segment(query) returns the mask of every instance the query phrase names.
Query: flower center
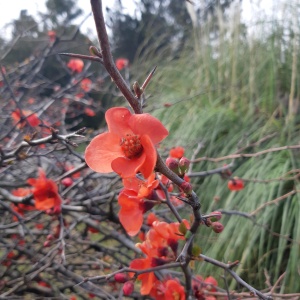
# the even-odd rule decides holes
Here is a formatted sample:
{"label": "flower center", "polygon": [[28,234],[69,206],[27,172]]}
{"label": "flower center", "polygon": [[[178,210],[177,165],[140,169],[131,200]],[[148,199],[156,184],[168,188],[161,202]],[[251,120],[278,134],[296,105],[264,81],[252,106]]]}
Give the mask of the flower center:
{"label": "flower center", "polygon": [[126,157],[130,159],[137,157],[138,157],[141,155],[143,148],[143,147],[141,144],[139,136],[135,135],[127,134],[126,136],[121,139],[120,145],[123,152]]}

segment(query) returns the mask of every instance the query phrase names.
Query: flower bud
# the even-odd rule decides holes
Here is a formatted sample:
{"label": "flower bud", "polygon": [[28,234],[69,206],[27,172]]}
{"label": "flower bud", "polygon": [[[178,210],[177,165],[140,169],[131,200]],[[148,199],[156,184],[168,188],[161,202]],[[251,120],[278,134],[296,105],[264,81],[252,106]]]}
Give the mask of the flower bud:
{"label": "flower bud", "polygon": [[47,240],[50,241],[54,239],[54,236],[52,234],[48,234],[50,235],[47,235]]}
{"label": "flower bud", "polygon": [[128,277],[127,274],[123,273],[118,273],[114,275],[114,278],[116,282],[120,283],[124,283],[128,281]]}
{"label": "flower bud", "polygon": [[72,185],[73,183],[73,182],[72,178],[68,177],[67,177],[63,179],[62,178],[61,183],[66,187],[68,187]]}
{"label": "flower bud", "polygon": [[185,194],[190,195],[193,189],[191,184],[185,181],[181,183],[180,188]]}
{"label": "flower bud", "polygon": [[131,295],[134,290],[134,283],[132,281],[128,281],[124,283],[123,288],[123,294],[124,296],[128,296]]}
{"label": "flower bud", "polygon": [[222,232],[224,228],[223,224],[222,224],[219,222],[213,222],[211,226],[214,232],[219,233],[221,233]]}
{"label": "flower bud", "polygon": [[44,242],[43,247],[50,247],[51,243],[51,242],[52,241],[48,240]]}
{"label": "flower bud", "polygon": [[210,217],[210,220],[213,222],[215,222],[221,219],[222,215],[222,213],[218,211],[215,211],[213,212],[209,215],[214,215]]}
{"label": "flower bud", "polygon": [[181,174],[185,174],[188,170],[190,165],[190,160],[185,157],[182,157],[179,161],[179,166],[181,173]]}
{"label": "flower bud", "polygon": [[175,174],[179,175],[180,171],[179,173],[179,163],[177,159],[170,157],[169,156],[166,160],[166,164],[170,170],[172,170]]}

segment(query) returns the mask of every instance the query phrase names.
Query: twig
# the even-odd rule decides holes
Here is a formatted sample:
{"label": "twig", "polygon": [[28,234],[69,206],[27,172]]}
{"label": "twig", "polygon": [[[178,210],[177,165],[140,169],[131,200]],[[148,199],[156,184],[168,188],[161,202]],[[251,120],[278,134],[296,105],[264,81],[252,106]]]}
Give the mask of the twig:
{"label": "twig", "polygon": [[209,161],[214,162],[219,162],[224,160],[240,158],[245,158],[258,157],[258,156],[270,153],[275,152],[286,150],[300,149],[300,145],[293,145],[289,146],[285,146],[267,149],[262,151],[250,154],[249,153],[237,154],[232,154],[230,155],[217,158],[203,157],[195,159],[193,162]]}

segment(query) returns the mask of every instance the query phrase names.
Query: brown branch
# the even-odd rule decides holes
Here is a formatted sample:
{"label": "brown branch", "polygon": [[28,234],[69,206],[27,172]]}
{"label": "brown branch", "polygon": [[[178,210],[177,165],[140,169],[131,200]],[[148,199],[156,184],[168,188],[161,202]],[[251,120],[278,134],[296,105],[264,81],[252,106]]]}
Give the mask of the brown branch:
{"label": "brown branch", "polygon": [[284,195],[281,196],[271,201],[267,202],[263,204],[259,207],[250,213],[250,216],[252,216],[256,215],[259,211],[268,206],[272,204],[276,204],[280,201],[285,199],[299,192],[298,190],[293,190],[289,192]]}
{"label": "brown branch", "polygon": [[245,153],[241,154],[232,154],[230,155],[217,158],[204,157],[198,158],[191,162],[194,162],[192,163],[204,161],[219,162],[224,160],[240,158],[248,158],[257,157],[266,154],[270,153],[275,152],[286,150],[300,149],[300,145],[293,145],[289,146],[285,146],[267,149],[262,151],[250,154]]}
{"label": "brown branch", "polygon": [[142,108],[141,104],[138,100],[134,95],[116,67],[111,53],[108,36],[107,33],[103,14],[102,9],[102,0],[90,0],[94,17],[95,24],[100,45],[101,49],[101,53],[103,58],[103,63],[107,71],[121,92],[129,103],[136,114],[142,113]]}
{"label": "brown branch", "polygon": [[240,284],[245,287],[252,293],[255,295],[257,295],[260,299],[267,300],[271,300],[272,298],[271,296],[267,295],[264,294],[257,290],[247,283],[238,275],[230,268],[232,268],[232,264],[226,264],[212,258],[206,256],[202,254],[200,254],[199,257],[205,261],[219,267],[223,269],[227,272]]}

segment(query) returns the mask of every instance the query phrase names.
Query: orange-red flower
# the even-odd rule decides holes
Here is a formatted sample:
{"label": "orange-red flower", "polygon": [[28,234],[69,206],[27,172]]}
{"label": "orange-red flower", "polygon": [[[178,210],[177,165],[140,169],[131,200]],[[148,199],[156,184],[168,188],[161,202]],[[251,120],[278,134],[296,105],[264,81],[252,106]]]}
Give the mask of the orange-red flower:
{"label": "orange-red flower", "polygon": [[121,223],[129,235],[134,236],[139,232],[143,222],[143,214],[147,211],[153,207],[153,203],[145,202],[143,198],[145,198],[151,195],[153,189],[157,187],[160,181],[155,180],[155,175],[153,172],[146,182],[135,177],[123,179],[123,183],[125,187],[120,193],[118,197],[118,201],[121,208],[119,214],[119,218]]}
{"label": "orange-red flower", "polygon": [[184,288],[177,279],[169,279],[162,281],[164,282],[157,281],[153,287],[153,288],[150,295],[156,300],[185,300],[186,298],[185,294],[185,290]]}
{"label": "orange-red flower", "polygon": [[84,62],[80,59],[70,59],[70,60],[67,65],[69,69],[73,71],[73,72],[77,72],[78,73],[82,72],[84,66]]}
{"label": "orange-red flower", "polygon": [[124,58],[118,58],[115,63],[116,63],[116,66],[118,70],[122,70],[123,69],[129,65],[129,63],[128,59]]}
{"label": "orange-red flower", "polygon": [[89,92],[91,89],[92,85],[92,81],[88,78],[84,78],[80,83],[80,87],[86,92]]}
{"label": "orange-red flower", "polygon": [[[16,212],[22,216],[24,216],[25,211],[28,211],[36,209],[33,206],[24,204],[22,203],[15,203],[17,204],[12,204],[12,209]],[[27,196],[32,193],[31,192],[30,189],[26,188],[19,188],[13,191],[12,192],[13,195],[19,197],[23,197]],[[13,216],[13,220],[18,222],[18,218],[15,216]]]}
{"label": "orange-red flower", "polygon": [[[142,270],[154,267],[156,266],[154,263],[153,257],[155,257],[156,253],[156,249],[152,249],[150,245],[145,242],[141,243],[143,244],[137,244],[137,245],[143,252],[147,256],[144,258],[138,259],[134,259],[130,264],[130,268],[138,270]],[[140,292],[142,295],[146,295],[150,293],[151,290],[156,279],[154,272],[147,272],[149,273],[145,273],[138,275],[137,279],[141,280],[141,287]]]}
{"label": "orange-red flower", "polygon": [[56,38],[56,32],[52,30],[50,30],[49,32],[48,30],[48,34],[47,32],[50,42],[54,42]]}
{"label": "orange-red flower", "polygon": [[60,211],[61,202],[62,202],[60,197],[58,193],[58,187],[56,183],[52,180],[47,178],[44,171],[41,169],[39,169],[39,178],[29,178],[27,181],[33,188],[32,192],[34,197],[36,209],[41,210],[45,210],[52,209],[57,212]]}
{"label": "orange-red flower", "polygon": [[238,179],[234,178],[228,181],[228,186],[229,190],[234,191],[239,191],[243,189],[244,189],[244,181],[242,179]]}
{"label": "orange-red flower", "polygon": [[170,151],[169,153],[170,157],[174,158],[178,158],[179,159],[183,157],[185,150],[183,147],[177,146],[179,147],[173,147]]}
{"label": "orange-red flower", "polygon": [[153,171],[157,160],[157,154],[155,145],[164,139],[169,133],[159,120],[148,114],[132,114],[127,108],[119,107],[108,109],[105,116],[108,126],[109,132],[103,133],[95,137],[88,146],[85,153],[85,158],[87,163],[90,168],[97,172],[107,173],[114,171],[124,178],[134,177],[137,172],[141,172],[145,178],[149,177]]}
{"label": "orange-red flower", "polygon": [[[172,223],[169,223],[156,221],[152,223],[152,227],[147,234],[146,237],[149,241],[153,247],[165,247],[169,246],[172,250],[175,254],[176,253],[178,245],[178,241],[186,238],[183,235],[179,230],[180,223],[176,222]],[[184,223],[186,228],[189,229],[190,225],[188,221],[184,219],[183,222]]]}
{"label": "orange-red flower", "polygon": [[204,282],[206,285],[206,289],[212,291],[210,292],[215,292],[217,291],[216,287],[218,286],[218,282],[217,281],[214,277],[211,276],[207,277],[204,281]]}
{"label": "orange-red flower", "polygon": [[[41,122],[40,120],[36,114],[29,110],[22,110],[22,117],[26,117],[25,118],[30,126],[34,127],[38,126]],[[26,125],[26,121],[24,120],[21,121],[21,113],[19,109],[17,109],[11,113],[11,116],[15,124],[17,124],[18,129],[19,128],[22,128]]]}
{"label": "orange-red flower", "polygon": [[85,114],[88,116],[92,117],[96,115],[95,111],[90,108],[86,107],[84,110]]}

